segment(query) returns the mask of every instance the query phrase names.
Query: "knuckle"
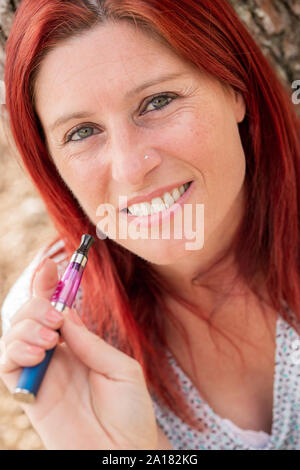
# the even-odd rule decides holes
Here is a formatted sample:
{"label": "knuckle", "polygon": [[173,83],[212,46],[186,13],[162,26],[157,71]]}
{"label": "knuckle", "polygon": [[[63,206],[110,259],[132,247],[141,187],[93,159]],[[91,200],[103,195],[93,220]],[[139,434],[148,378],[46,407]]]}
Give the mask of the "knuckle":
{"label": "knuckle", "polygon": [[29,299],[18,309],[12,317],[10,321],[11,326],[12,326],[19,322],[24,316],[28,310],[31,300]]}
{"label": "knuckle", "polygon": [[10,328],[1,338],[2,343],[7,347],[8,345],[11,341],[13,337],[15,329],[11,326]]}
{"label": "knuckle", "polygon": [[35,327],[37,322],[33,320],[30,318],[25,318],[22,322],[22,326],[25,331],[30,331]]}
{"label": "knuckle", "polygon": [[18,348],[22,347],[23,342],[17,339],[13,339],[8,345],[7,343],[6,349],[6,353],[8,357],[12,355],[16,350]]}
{"label": "knuckle", "polygon": [[16,363],[20,364],[20,358],[22,362],[22,360],[26,354],[27,350],[27,346],[30,344],[24,341],[16,339],[17,340],[12,341],[7,347],[7,358],[10,359]]}
{"label": "knuckle", "polygon": [[10,328],[3,337],[3,341],[7,346],[19,338],[25,338],[26,336],[26,332],[28,331],[32,331],[32,324],[31,324],[29,319],[25,319],[23,320],[18,322],[13,325],[10,326]]}
{"label": "knuckle", "polygon": [[26,319],[31,319],[40,318],[42,314],[48,310],[51,306],[51,302],[47,299],[39,297],[32,297],[20,307],[20,309],[15,313],[10,322],[11,326],[22,321]]}

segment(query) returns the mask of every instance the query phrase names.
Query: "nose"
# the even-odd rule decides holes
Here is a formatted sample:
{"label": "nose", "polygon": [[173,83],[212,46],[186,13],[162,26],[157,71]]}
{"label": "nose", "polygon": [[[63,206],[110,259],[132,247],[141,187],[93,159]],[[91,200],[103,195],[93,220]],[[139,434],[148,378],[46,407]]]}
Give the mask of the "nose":
{"label": "nose", "polygon": [[[140,185],[143,181],[146,175],[161,163],[161,159],[157,151],[148,143],[149,137],[147,139],[147,131],[142,131],[139,129],[133,129],[133,126],[123,127],[122,130],[116,134],[111,150],[111,175],[113,180],[120,184],[135,185]],[[145,155],[147,155],[148,159],[144,159]],[[153,141],[153,136],[151,140]]]}

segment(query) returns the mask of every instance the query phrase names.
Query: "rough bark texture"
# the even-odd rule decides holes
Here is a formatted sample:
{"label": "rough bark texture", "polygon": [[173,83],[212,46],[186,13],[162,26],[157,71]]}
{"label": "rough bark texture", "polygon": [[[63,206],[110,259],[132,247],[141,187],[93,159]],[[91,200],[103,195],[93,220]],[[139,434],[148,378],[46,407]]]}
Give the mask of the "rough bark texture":
{"label": "rough bark texture", "polygon": [[[279,77],[290,87],[293,81],[300,78],[300,0],[230,0],[241,19],[254,37],[264,53],[274,65]],[[4,50],[6,38],[8,37],[12,22],[14,13],[21,0],[0,0],[0,79],[3,79],[3,74],[5,58]]]}
{"label": "rough bark texture", "polygon": [[300,0],[230,0],[241,19],[258,44],[265,55],[274,66],[279,77],[290,86],[293,81],[300,78]]}

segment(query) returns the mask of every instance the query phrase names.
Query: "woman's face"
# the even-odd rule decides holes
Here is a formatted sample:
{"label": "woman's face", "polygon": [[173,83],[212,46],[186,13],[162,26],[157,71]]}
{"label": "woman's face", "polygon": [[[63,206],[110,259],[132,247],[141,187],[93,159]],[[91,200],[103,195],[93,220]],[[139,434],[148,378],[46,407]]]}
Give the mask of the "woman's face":
{"label": "woman's face", "polygon": [[[36,109],[44,130],[49,151],[61,176],[91,221],[96,225],[105,218],[107,222],[106,235],[135,254],[157,265],[168,265],[193,258],[199,264],[202,256],[212,256],[226,243],[242,213],[242,191],[245,173],[245,159],[237,125],[244,119],[245,107],[243,99],[231,89],[225,89],[218,81],[185,62],[161,43],[137,30],[129,23],[104,24],[79,37],[71,39],[48,53],[41,66],[35,87]],[[156,227],[163,231],[170,222],[170,237],[151,236],[152,227],[139,227],[139,218],[134,219],[141,238],[131,237],[128,227],[133,219],[124,214],[119,218],[120,196],[126,196],[128,201],[137,196],[142,196],[140,202],[147,200],[146,196],[154,191],[161,197],[168,191],[190,181],[194,183],[184,202],[192,209],[190,219],[181,208],[172,216],[160,221]],[[184,219],[191,222],[193,233],[204,234],[204,246],[195,251],[185,247],[192,240],[185,236]],[[98,207],[107,203],[116,211],[102,212]],[[195,209],[204,206],[204,228],[201,213]],[[78,115],[64,120],[64,116],[74,113]],[[61,122],[54,126],[55,122],[62,118]],[[143,85],[155,81],[151,86]],[[182,228],[182,236],[178,235]]]}

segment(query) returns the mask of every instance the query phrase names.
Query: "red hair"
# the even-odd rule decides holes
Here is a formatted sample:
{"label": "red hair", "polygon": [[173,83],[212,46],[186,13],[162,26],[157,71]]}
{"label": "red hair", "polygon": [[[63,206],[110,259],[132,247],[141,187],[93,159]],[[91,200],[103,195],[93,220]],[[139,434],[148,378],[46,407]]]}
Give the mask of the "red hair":
{"label": "red hair", "polygon": [[[271,306],[295,328],[283,306],[284,301],[300,319],[299,240],[300,174],[300,124],[290,97],[269,63],[228,2],[223,0],[73,0],[65,2],[58,0],[23,0],[18,8],[6,46],[5,84],[7,108],[12,135],[25,167],[44,201],[58,234],[65,244],[65,253],[68,258],[77,247],[83,233],[95,234],[95,229],[59,175],[47,149],[42,127],[34,108],[34,85],[39,66],[48,51],[70,37],[83,34],[101,23],[112,21],[128,21],[143,31],[164,42],[184,59],[204,70],[242,94],[247,108],[245,119],[238,125],[246,160],[246,201],[245,214],[233,241],[220,258],[219,263],[230,254],[234,256],[238,267],[238,274],[260,298],[258,286],[254,282],[258,273],[262,276],[268,291]],[[97,240],[82,282],[83,296],[82,317],[87,327],[110,342],[116,339],[118,348],[136,359],[143,368],[148,387],[179,416],[197,429],[203,430],[203,423],[196,420],[177,387],[177,379],[170,368],[166,354],[167,343],[162,313],[172,318],[172,313],[163,302],[163,293],[168,292],[198,316],[207,317],[207,313],[188,303],[169,288],[149,263],[109,239]],[[208,270],[194,279],[201,282],[201,277],[208,279]]]}

